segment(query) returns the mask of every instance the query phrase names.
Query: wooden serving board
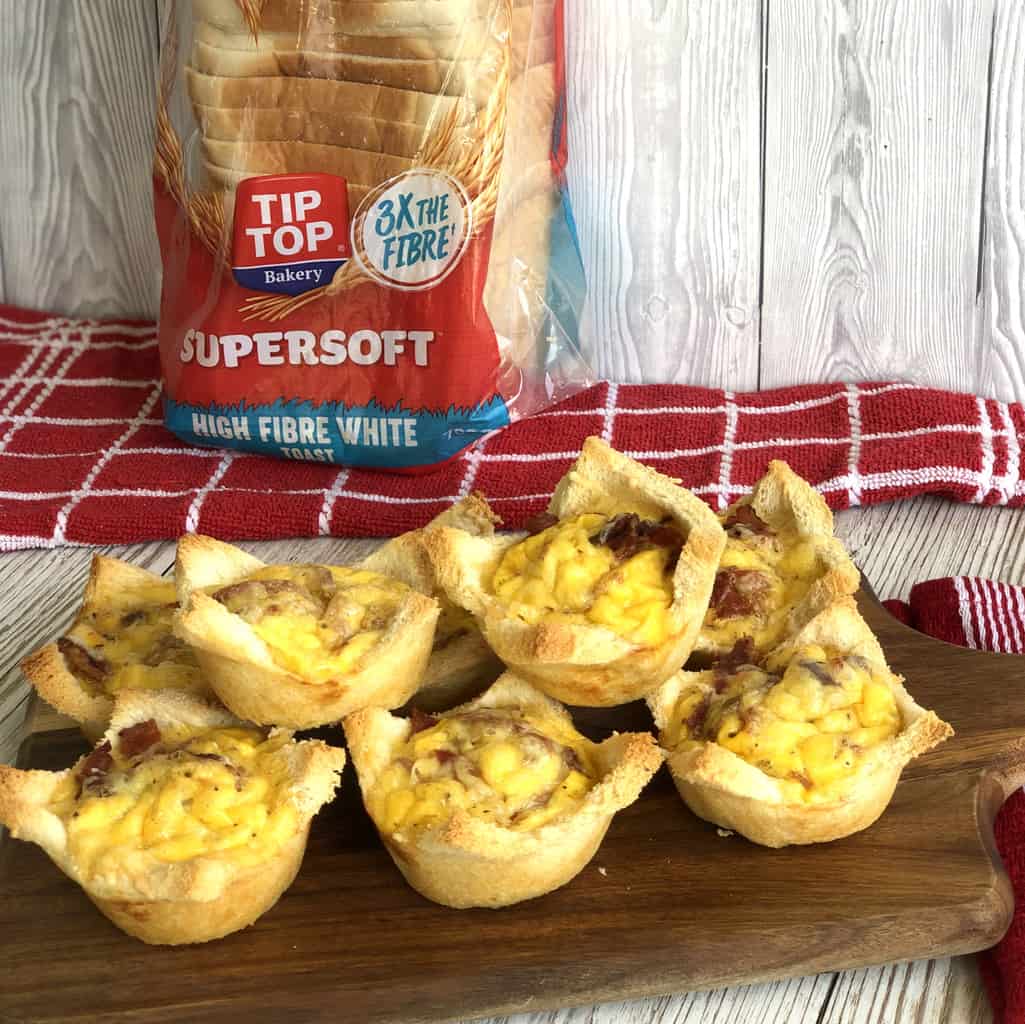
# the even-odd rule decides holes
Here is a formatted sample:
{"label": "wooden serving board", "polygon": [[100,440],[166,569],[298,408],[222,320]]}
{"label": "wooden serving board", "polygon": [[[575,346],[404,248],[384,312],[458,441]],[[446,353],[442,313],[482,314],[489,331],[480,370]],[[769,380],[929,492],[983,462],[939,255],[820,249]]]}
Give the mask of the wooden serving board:
{"label": "wooden serving board", "polygon": [[[838,843],[773,851],[727,836],[689,814],[664,768],[634,806],[618,815],[595,859],[574,882],[545,897],[499,911],[456,911],[430,904],[406,886],[380,843],[360,803],[354,773],[347,767],[340,797],[316,819],[300,876],[275,908],[252,927],[223,940],[196,947],[150,948],[116,930],[35,846],[7,839],[0,848],[0,928],[4,965],[0,994],[0,1019],[7,1021],[224,1021],[432,1022],[740,983],[979,950],[999,940],[1009,923],[1014,898],[992,841],[992,821],[1004,797],[1025,780],[1025,658],[972,652],[931,640],[899,624],[872,599],[862,594],[862,609],[915,698],[955,725],[956,737],[909,766],[888,810],[873,828]],[[86,747],[75,732],[36,733],[21,749],[24,766],[64,768]],[[578,714],[580,727],[597,738],[618,729],[652,727],[643,704]]]}

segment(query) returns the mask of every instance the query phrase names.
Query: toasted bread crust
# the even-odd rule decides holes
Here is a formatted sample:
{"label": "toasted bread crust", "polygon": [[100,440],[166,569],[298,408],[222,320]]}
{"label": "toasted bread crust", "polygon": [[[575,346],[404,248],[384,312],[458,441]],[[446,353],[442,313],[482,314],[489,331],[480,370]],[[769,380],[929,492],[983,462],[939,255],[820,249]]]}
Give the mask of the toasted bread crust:
{"label": "toasted bread crust", "polygon": [[175,623],[175,633],[195,648],[198,661],[216,696],[239,717],[260,724],[276,724],[298,729],[333,723],[367,703],[387,707],[402,706],[417,690],[429,660],[439,608],[437,601],[410,589],[380,640],[345,678],[315,685],[276,665],[266,644],[247,623],[200,589],[234,583],[265,564],[231,545],[198,535],[187,535],[178,543],[178,580],[181,609]]}
{"label": "toasted bread crust", "polygon": [[687,536],[673,576],[673,596],[670,612],[676,630],[661,646],[645,649],[599,625],[543,621],[534,626],[507,615],[503,605],[488,592],[487,583],[503,553],[525,535],[474,537],[462,531],[443,527],[429,532],[424,541],[437,578],[451,600],[475,615],[488,643],[505,664],[552,696],[574,705],[609,706],[627,702],[650,692],[683,664],[691,652],[705,615],[719,559],[727,538],[716,517],[704,503],[668,478],[614,451],[599,438],[588,438],[575,465],[557,486],[548,510],[562,520],[588,511],[613,515],[627,505],[657,519],[668,514]]}
{"label": "toasted bread crust", "polygon": [[[106,730],[114,705],[113,698],[105,694],[91,694],[73,673],[54,641],[22,659],[21,670],[40,696],[55,709],[78,722],[83,732],[90,741],[94,741]],[[115,608],[128,612],[145,603],[145,589],[169,581],[144,569],[107,556],[94,554],[81,605],[71,628],[78,624],[95,607]]]}
{"label": "toasted bread crust", "polygon": [[[531,832],[517,832],[464,812],[456,812],[448,821],[427,830],[380,835],[396,864],[410,885],[430,900],[457,908],[505,906],[544,894],[570,881],[591,859],[616,812],[633,802],[661,764],[663,755],[650,733],[616,734],[594,748],[602,778],[571,815]],[[377,780],[410,733],[410,723],[378,708],[366,708],[348,717],[343,724],[365,803]],[[568,712],[515,674],[508,671],[480,697],[456,710],[512,707],[537,708],[570,722]]]}
{"label": "toasted bread crust", "polygon": [[[292,775],[290,798],[298,814],[297,832],[274,855],[258,866],[241,867],[213,854],[170,865],[142,855],[128,859],[117,872],[84,877],[68,850],[65,824],[46,807],[58,783],[79,765],[61,772],[27,771],[0,765],[0,820],[15,837],[39,844],[64,873],[79,884],[102,912],[124,931],[151,944],[178,944],[208,941],[249,925],[270,908],[293,879],[301,863],[311,818],[332,797],[346,760],[345,751],[314,739],[290,744],[287,748]],[[161,727],[184,724],[215,727],[245,724],[219,707],[175,691],[128,691],[119,695],[105,739],[115,744],[120,730],[153,717]]]}
{"label": "toasted bread crust", "polygon": [[[903,769],[909,761],[954,734],[951,726],[917,704],[904,687],[902,679],[888,672],[886,678],[905,723],[900,733],[872,748],[845,798],[827,803],[808,804],[788,802],[778,781],[713,741],[668,751],[667,762],[683,801],[697,816],[738,832],[754,842],[771,847],[833,841],[870,826],[887,807]],[[886,661],[877,639],[861,617],[852,598],[843,597],[815,618],[795,637],[770,652],[765,664],[783,666],[803,644],[825,644],[848,655],[858,654],[886,668]],[[663,743],[671,713],[684,689],[702,682],[707,673],[680,672],[647,698]]]}
{"label": "toasted bread crust", "polygon": [[[472,492],[439,514],[421,530],[410,531],[388,541],[359,563],[359,567],[398,579],[429,597],[439,597],[441,590],[423,542],[426,532],[441,527],[453,527],[477,537],[492,537],[502,521],[490,508],[480,492]],[[424,710],[444,710],[470,699],[495,680],[502,671],[502,665],[474,625],[467,633],[452,638],[441,646],[435,642],[419,688],[411,701]]]}

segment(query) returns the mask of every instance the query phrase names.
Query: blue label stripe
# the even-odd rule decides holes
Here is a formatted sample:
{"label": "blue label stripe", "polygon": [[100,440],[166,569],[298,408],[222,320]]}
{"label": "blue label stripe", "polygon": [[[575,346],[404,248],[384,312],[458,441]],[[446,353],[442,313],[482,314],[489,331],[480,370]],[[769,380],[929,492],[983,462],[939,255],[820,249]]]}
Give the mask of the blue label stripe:
{"label": "blue label stripe", "polygon": [[164,400],[165,421],[170,431],[191,444],[255,451],[274,456],[373,468],[407,469],[445,462],[486,434],[508,424],[509,418],[504,401],[498,396],[469,409],[451,406],[446,410],[409,410],[400,405],[387,409],[374,402],[364,406],[349,406],[339,402],[278,401],[264,405],[206,406]]}

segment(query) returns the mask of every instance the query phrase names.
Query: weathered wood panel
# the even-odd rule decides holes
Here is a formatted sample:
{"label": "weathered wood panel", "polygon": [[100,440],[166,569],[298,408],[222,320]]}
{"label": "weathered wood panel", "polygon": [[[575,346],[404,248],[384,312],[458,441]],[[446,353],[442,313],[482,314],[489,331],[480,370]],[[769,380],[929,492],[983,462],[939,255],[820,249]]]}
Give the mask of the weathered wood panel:
{"label": "weathered wood panel", "polygon": [[155,9],[152,1],[126,3],[121,0],[33,0],[0,0],[0,116],[5,150],[0,177],[0,259],[4,302],[81,315],[155,315],[159,280],[157,250],[152,214],[150,177],[157,41]]}
{"label": "weathered wood panel", "polygon": [[756,386],[760,200],[759,161],[761,3],[755,0],[724,4],[714,0],[646,0],[642,3],[603,5],[599,18],[593,5],[569,0],[568,58],[570,101],[571,194],[579,227],[589,290],[586,346],[600,375],[622,380],[672,380],[746,388]]}
{"label": "weathered wood panel", "polygon": [[975,337],[987,67],[993,12],[992,0],[815,0],[772,0],[769,16],[765,170],[765,237],[761,383],[765,386],[822,379],[909,377],[921,382],[968,388],[983,386],[988,356]]}
{"label": "weathered wood panel", "polygon": [[980,388],[1003,397],[1025,400],[1025,133],[1022,126],[1025,113],[1025,6],[1017,0],[998,0],[994,24],[990,69],[985,204],[978,357],[982,363]]}

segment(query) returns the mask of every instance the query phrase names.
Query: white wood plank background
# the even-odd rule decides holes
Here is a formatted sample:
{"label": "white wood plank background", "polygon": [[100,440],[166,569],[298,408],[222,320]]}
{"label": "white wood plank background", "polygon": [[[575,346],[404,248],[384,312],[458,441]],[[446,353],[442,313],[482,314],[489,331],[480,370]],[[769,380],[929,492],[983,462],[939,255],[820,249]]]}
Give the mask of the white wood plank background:
{"label": "white wood plank background", "polygon": [[[600,375],[622,380],[669,380],[742,389],[820,379],[895,376],[1025,400],[1025,131],[1025,8],[1020,0],[693,0],[567,1],[572,193],[590,288],[583,339]],[[0,0],[0,300],[72,313],[155,316],[160,270],[149,196],[154,82],[158,43],[157,0]]]}

